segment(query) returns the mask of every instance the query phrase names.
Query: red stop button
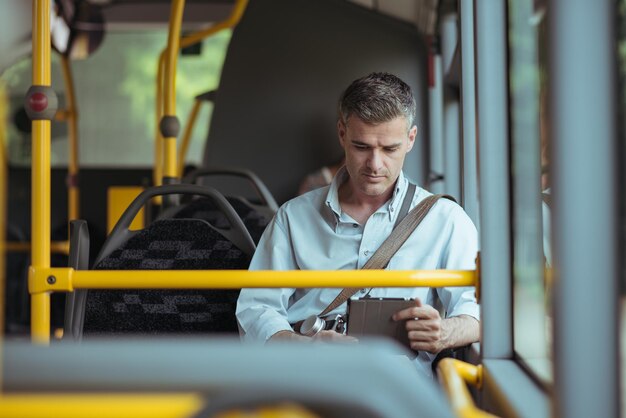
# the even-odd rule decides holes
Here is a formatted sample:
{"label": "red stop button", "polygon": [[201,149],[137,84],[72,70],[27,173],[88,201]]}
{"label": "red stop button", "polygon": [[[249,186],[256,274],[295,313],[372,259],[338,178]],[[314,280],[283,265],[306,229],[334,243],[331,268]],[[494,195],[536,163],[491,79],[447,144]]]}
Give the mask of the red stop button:
{"label": "red stop button", "polygon": [[29,98],[29,105],[32,110],[36,112],[42,112],[47,108],[48,104],[48,99],[45,93],[37,92],[32,94]]}

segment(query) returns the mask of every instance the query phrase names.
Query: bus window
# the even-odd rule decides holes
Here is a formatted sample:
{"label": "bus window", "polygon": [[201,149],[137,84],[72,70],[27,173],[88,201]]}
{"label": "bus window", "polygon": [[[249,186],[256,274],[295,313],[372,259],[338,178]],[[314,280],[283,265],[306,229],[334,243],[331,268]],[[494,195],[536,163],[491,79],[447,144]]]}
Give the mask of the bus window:
{"label": "bus window", "polygon": [[[552,381],[550,358],[551,332],[549,309],[549,283],[546,279],[545,272],[551,263],[549,236],[549,205],[550,189],[548,183],[547,137],[542,137],[542,120],[548,122],[541,110],[541,92],[545,84],[542,68],[542,28],[545,24],[544,11],[540,3],[532,0],[510,0],[508,9],[509,31],[509,83],[511,114],[510,118],[511,140],[512,211],[513,229],[513,256],[514,350],[521,362],[543,381]],[[546,229],[545,240],[543,235],[544,224]]]}
{"label": "bus window", "polygon": [[[155,114],[156,76],[158,57],[166,42],[167,34],[166,30],[144,30],[140,31],[115,31],[107,33],[101,47],[85,60],[72,61],[78,113],[80,162],[81,166],[119,167],[124,166],[144,167],[153,165],[155,133]],[[177,106],[179,119],[184,127],[197,95],[218,87],[222,66],[231,34],[231,30],[224,30],[205,40],[198,52],[181,55],[177,73]],[[12,164],[26,166],[30,164],[30,133],[19,130],[20,111],[25,93],[31,83],[31,59],[24,59],[6,70],[2,75],[10,95],[11,114],[15,123],[10,128],[8,137],[9,159]],[[201,162],[213,104],[203,107],[198,117],[188,153],[188,162],[197,164]],[[52,128],[52,150],[51,161],[53,166],[64,166],[68,163],[67,140],[67,128],[63,122],[54,122]],[[52,54],[52,84],[59,97],[59,110],[64,107],[63,81],[59,55]],[[26,127],[30,125],[26,118]]]}

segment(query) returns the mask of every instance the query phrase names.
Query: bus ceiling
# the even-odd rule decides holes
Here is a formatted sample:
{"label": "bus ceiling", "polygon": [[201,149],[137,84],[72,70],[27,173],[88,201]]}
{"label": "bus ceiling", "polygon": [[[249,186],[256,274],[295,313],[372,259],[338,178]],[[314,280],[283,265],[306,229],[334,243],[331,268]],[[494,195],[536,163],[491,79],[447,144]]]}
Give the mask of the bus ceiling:
{"label": "bus ceiling", "polygon": [[[106,30],[121,30],[133,28],[167,27],[170,10],[170,0],[53,0],[57,7],[68,10],[75,9],[77,4],[89,3],[94,10],[101,9],[105,24]],[[404,21],[413,26],[426,35],[433,35],[437,29],[437,16],[456,9],[456,0],[426,0],[422,1],[406,0],[347,0],[370,11]],[[31,20],[32,2],[23,0],[3,0],[3,12],[0,16],[0,73],[21,57],[30,53]],[[222,21],[229,16],[235,0],[187,0],[183,22],[184,30],[193,30],[212,22]]]}

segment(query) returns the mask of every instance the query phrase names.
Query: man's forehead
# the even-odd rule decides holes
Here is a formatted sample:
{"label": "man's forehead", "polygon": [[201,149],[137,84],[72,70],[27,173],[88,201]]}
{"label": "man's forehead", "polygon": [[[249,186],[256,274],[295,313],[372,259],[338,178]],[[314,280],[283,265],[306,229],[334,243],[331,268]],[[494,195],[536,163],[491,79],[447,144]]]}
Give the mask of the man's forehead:
{"label": "man's forehead", "polygon": [[359,143],[370,144],[375,142],[382,146],[389,146],[401,143],[407,138],[408,134],[405,122],[406,118],[397,118],[391,121],[375,124],[368,123],[356,118],[353,120],[349,120],[346,129],[347,136],[350,141],[354,143]]}

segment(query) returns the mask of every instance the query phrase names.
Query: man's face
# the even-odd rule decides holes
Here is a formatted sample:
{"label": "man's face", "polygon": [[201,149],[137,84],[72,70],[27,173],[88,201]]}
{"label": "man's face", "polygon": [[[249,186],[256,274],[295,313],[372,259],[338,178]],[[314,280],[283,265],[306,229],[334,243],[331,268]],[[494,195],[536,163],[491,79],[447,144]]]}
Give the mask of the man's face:
{"label": "man's face", "polygon": [[407,131],[407,120],[403,117],[398,117],[390,121],[374,125],[365,122],[355,116],[350,116],[345,124],[341,121],[338,122],[338,135],[346,157],[346,167],[350,176],[350,183],[354,192],[368,196],[379,196],[389,192],[394,185],[401,171],[406,154],[410,151],[414,143],[417,129],[414,125]]}

